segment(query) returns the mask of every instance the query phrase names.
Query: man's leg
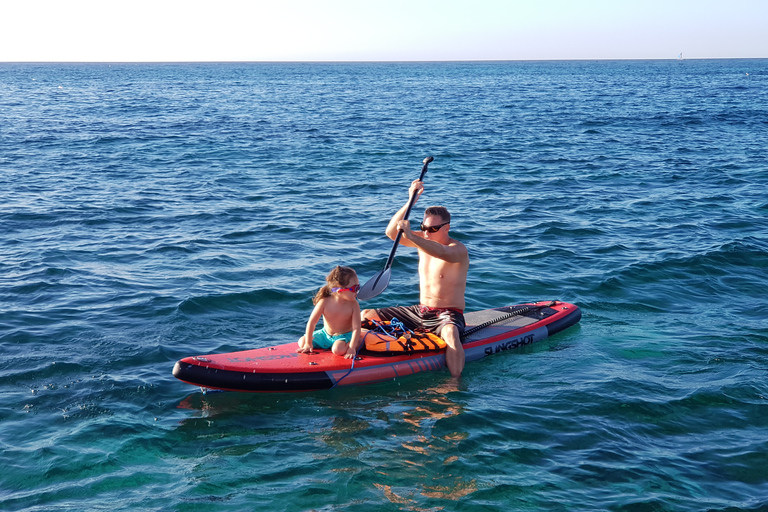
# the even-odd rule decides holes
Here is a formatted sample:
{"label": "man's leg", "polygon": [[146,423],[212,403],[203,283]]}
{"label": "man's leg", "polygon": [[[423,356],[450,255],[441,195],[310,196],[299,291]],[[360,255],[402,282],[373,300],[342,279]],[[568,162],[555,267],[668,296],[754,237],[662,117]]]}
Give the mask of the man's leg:
{"label": "man's leg", "polygon": [[457,326],[452,324],[446,324],[440,332],[440,337],[447,343],[446,352],[446,364],[453,378],[459,378],[464,368],[465,360],[465,356],[463,347],[460,340],[460,335]]}
{"label": "man's leg", "polygon": [[381,320],[378,315],[375,309],[366,309],[361,311],[361,320],[366,320],[366,319],[379,321]]}

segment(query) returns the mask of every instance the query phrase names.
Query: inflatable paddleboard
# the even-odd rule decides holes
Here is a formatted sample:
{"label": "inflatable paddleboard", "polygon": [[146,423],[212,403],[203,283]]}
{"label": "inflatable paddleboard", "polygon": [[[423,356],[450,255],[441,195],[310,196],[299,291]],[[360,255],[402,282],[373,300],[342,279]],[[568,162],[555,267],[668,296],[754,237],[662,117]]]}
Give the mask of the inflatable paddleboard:
{"label": "inflatable paddleboard", "polygon": [[[250,392],[292,392],[321,390],[335,387],[365,384],[391,380],[421,372],[438,370],[445,367],[445,350],[425,351],[391,355],[365,351],[363,347],[355,359],[346,359],[321,349],[309,354],[296,352],[297,342],[287,344],[229,353],[187,357],[177,362],[173,369],[173,375],[184,382],[207,389]],[[582,313],[576,305],[558,301],[539,302],[465,313],[466,328],[462,339],[467,363],[492,355],[538,342],[579,322]]]}

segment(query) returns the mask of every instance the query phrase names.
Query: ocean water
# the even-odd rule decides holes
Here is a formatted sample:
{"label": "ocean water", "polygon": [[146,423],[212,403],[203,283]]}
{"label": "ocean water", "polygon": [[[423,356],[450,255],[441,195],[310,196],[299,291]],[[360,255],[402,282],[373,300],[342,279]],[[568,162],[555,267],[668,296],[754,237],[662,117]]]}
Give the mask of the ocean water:
{"label": "ocean water", "polygon": [[[768,60],[454,63],[196,64],[0,64],[0,468],[0,509],[7,511],[173,510],[410,511],[463,510],[766,511],[768,503]],[[427,156],[434,156],[413,220],[430,204],[446,204],[453,214],[452,233],[471,251],[467,310],[551,299],[573,302],[584,311],[581,323],[540,344],[468,364],[458,386],[445,371],[369,386],[303,394],[205,393],[172,377],[173,363],[184,356],[268,346],[297,340],[312,308],[311,297],[335,264],[351,265],[363,282],[382,268],[392,244],[383,234],[388,218],[406,201],[408,187]],[[417,302],[416,254],[400,248],[388,290],[364,307]]]}

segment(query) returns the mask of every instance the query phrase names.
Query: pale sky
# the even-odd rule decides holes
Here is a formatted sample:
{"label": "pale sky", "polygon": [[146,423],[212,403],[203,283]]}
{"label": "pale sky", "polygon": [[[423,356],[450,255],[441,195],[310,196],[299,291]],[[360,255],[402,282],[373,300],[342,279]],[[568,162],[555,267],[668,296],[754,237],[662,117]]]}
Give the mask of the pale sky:
{"label": "pale sky", "polygon": [[379,0],[373,1],[329,0],[3,0],[0,4],[0,62],[68,61],[95,62],[200,61],[406,61],[485,60],[636,59],[674,59],[682,52],[684,58],[768,58],[768,0]]}

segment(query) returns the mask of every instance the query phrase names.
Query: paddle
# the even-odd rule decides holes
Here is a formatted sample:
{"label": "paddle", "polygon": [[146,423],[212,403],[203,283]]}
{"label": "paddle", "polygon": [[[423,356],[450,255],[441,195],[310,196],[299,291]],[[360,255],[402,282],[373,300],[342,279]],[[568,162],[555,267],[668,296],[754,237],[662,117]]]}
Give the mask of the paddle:
{"label": "paddle", "polygon": [[[395,254],[403,233],[401,229],[397,235],[387,261],[383,270],[378,273],[363,285],[359,291],[358,296],[358,300],[367,300],[375,297],[381,293],[387,288],[391,275],[391,268]],[[424,176],[426,175],[429,163],[435,159],[431,156],[424,159],[419,181],[423,181]],[[410,199],[404,214],[403,220],[407,220],[417,195],[415,193]]]}

